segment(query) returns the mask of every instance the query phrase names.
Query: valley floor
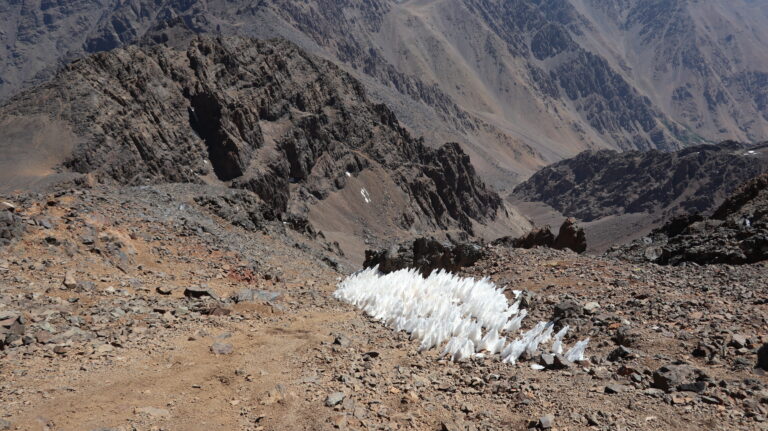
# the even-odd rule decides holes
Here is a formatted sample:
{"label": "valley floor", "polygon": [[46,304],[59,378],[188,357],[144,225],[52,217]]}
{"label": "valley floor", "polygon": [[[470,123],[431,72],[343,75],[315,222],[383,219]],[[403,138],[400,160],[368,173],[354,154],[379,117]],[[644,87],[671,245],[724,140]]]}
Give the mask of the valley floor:
{"label": "valley floor", "polygon": [[[629,264],[610,259],[549,250],[511,250],[489,246],[487,256],[464,275],[492,278],[498,285],[528,292],[530,314],[523,327],[560,315],[575,329],[568,342],[590,336],[589,362],[560,370],[535,371],[530,360],[508,366],[490,357],[457,364],[440,360],[437,351],[418,353],[416,343],[330,297],[344,274],[330,267],[310,242],[292,232],[247,232],[216,218],[185,198],[185,190],[151,188],[115,192],[99,189],[20,199],[17,203],[28,232],[3,250],[0,261],[0,329],[13,335],[0,354],[0,429],[41,430],[311,430],[333,429],[518,430],[546,415],[553,415],[552,430],[768,430],[768,376],[755,369],[757,348],[768,341],[768,265],[669,268]],[[668,372],[658,370],[673,363]]]}

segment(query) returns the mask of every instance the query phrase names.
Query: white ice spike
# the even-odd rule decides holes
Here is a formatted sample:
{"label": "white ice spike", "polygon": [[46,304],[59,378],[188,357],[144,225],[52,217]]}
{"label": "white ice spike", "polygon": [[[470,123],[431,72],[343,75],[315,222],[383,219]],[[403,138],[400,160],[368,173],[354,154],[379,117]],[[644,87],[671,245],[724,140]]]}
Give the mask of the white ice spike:
{"label": "white ice spike", "polygon": [[[540,346],[552,339],[553,322],[540,322],[533,328],[519,335],[527,310],[520,308],[520,300],[510,305],[502,289],[498,289],[489,279],[462,278],[444,271],[436,271],[425,278],[415,269],[402,270],[382,275],[377,268],[369,268],[358,272],[348,277],[339,284],[334,297],[358,307],[372,318],[396,331],[405,331],[419,346],[420,352],[442,346],[442,355],[453,361],[462,361],[474,357],[480,358],[498,353],[504,362],[515,363],[523,353],[534,354]],[[588,339],[577,344],[566,353],[567,358],[582,359]],[[567,327],[554,335],[552,351],[562,353],[562,340],[567,331]],[[508,342],[507,336],[514,340]]]}

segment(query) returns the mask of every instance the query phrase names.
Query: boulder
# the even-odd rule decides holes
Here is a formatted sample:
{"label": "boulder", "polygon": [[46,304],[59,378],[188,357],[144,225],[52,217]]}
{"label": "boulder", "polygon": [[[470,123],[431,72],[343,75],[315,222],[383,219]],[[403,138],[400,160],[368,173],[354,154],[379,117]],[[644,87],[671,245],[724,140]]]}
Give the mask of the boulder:
{"label": "boulder", "polygon": [[757,368],[768,371],[768,343],[765,343],[758,349],[757,354]]}
{"label": "boulder", "polygon": [[460,243],[454,244],[441,242],[433,238],[418,238],[409,245],[402,245],[385,250],[366,250],[364,268],[371,268],[378,265],[380,272],[388,273],[407,268],[416,268],[425,276],[438,269],[455,272],[465,267],[471,266],[484,256],[484,251],[478,244]]}
{"label": "boulder", "polygon": [[678,387],[696,382],[697,378],[697,373],[695,369],[690,366],[683,364],[669,364],[659,368],[658,370],[653,373],[653,380],[652,387],[663,390],[667,392],[672,392],[679,389]]}
{"label": "boulder", "polygon": [[585,231],[576,225],[576,220],[572,218],[567,218],[561,226],[557,238],[551,231],[550,225],[540,228],[535,228],[525,235],[517,238],[507,237],[498,238],[491,243],[494,245],[500,245],[515,248],[520,248],[529,249],[539,247],[547,247],[561,250],[565,249],[569,249],[578,253],[583,253],[587,248]]}
{"label": "boulder", "polygon": [[562,250],[569,249],[578,253],[583,253],[587,248],[585,231],[576,225],[576,220],[572,218],[567,218],[561,226],[557,237],[552,247],[553,248]]}

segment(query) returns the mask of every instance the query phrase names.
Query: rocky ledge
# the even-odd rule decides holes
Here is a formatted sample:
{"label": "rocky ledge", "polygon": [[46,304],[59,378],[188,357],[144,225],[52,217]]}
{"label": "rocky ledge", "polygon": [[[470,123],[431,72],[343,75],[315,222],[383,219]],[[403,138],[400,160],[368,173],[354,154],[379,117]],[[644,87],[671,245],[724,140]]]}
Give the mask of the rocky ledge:
{"label": "rocky ledge", "polygon": [[725,263],[730,264],[746,264],[768,260],[768,174],[764,174],[744,184],[716,210],[712,217],[704,217],[700,215],[692,215],[676,218],[664,226],[652,232],[649,236],[625,246],[614,248],[607,254],[635,261],[650,261],[660,264],[676,265],[686,262],[701,264]]}

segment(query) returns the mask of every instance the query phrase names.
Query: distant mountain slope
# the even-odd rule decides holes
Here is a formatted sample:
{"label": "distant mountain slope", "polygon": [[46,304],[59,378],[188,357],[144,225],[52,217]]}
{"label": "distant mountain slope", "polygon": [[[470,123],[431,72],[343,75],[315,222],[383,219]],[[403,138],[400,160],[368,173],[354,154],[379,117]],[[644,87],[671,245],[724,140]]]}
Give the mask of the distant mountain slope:
{"label": "distant mountain slope", "polygon": [[714,0],[691,1],[587,0],[369,0],[362,2],[328,0],[290,1],[130,0],[17,0],[0,5],[0,98],[19,90],[30,76],[47,76],[56,66],[86,52],[106,50],[155,35],[159,41],[168,22],[179,21],[194,32],[285,38],[316,54],[335,60],[363,82],[375,100],[386,103],[414,133],[426,136],[428,142],[459,141],[486,180],[500,189],[509,189],[542,166],[592,148],[674,150],[687,145],[731,139],[754,142],[768,138],[768,57],[762,50],[768,40],[768,15],[758,2],[735,0],[726,6]]}
{"label": "distant mountain slope", "polygon": [[589,23],[579,41],[583,45],[604,57],[663,112],[711,140],[734,139],[744,141],[759,141],[768,138],[768,55],[764,54],[768,40],[768,8],[764,2],[751,0],[718,1],[652,0],[605,1],[601,0],[570,0]]}
{"label": "distant mountain slope", "polygon": [[[239,203],[257,217],[282,220],[302,230],[312,218],[320,228],[341,222],[340,231],[365,231],[378,238],[395,233],[453,230],[474,233],[475,225],[493,222],[506,214],[498,194],[487,189],[458,145],[449,143],[437,149],[428,148],[402,128],[388,107],[370,103],[361,84],[332,64],[313,57],[286,41],[264,42],[241,38],[193,38],[183,50],[160,45],[119,49],[85,58],[68,66],[50,82],[18,95],[0,109],[0,116],[9,126],[0,130],[0,140],[10,146],[6,152],[26,151],[36,143],[14,132],[25,124],[27,129],[65,131],[73,144],[57,148],[55,133],[39,137],[42,175],[56,167],[103,181],[134,185],[162,182],[205,182],[253,192],[253,197]],[[2,165],[4,173],[14,177],[14,165]],[[339,214],[334,221],[321,218],[335,210]],[[316,208],[324,209],[317,218],[312,214]]]}
{"label": "distant mountain slope", "polygon": [[697,213],[710,214],[741,184],[756,176],[768,171],[768,144],[746,145],[730,141],[715,145],[702,145],[674,152],[649,151],[645,152],[634,151],[621,153],[608,150],[587,152],[544,168],[516,187],[509,197],[523,212],[539,224],[551,223],[563,217],[575,217],[585,222],[588,242],[593,251],[600,251],[609,246],[639,237],[676,216]]}
{"label": "distant mountain slope", "polygon": [[727,142],[717,145],[698,146],[675,152],[664,152],[656,151],[619,153],[607,150],[583,153],[574,158],[562,161],[542,169],[525,182],[517,186],[511,196],[520,200],[544,202],[566,215],[575,217],[588,222],[603,217],[628,213],[671,214],[713,211],[737,186],[768,169],[768,145],[754,147],[732,142]]}

